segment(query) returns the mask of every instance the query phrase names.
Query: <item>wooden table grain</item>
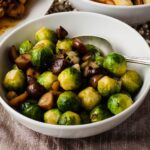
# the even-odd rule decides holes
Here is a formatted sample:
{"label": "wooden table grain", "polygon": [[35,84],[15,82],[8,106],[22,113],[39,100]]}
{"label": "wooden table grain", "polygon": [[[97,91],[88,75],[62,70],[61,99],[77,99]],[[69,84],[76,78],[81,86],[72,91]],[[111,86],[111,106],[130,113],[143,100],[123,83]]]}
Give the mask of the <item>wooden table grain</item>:
{"label": "wooden table grain", "polygon": [[0,106],[0,150],[150,150],[150,90],[148,94],[146,97],[144,102],[140,108],[128,119],[125,122],[111,130],[101,134],[91,137],[79,139],[61,139],[43,135],[33,131],[23,126],[17,122],[5,111],[1,105]]}

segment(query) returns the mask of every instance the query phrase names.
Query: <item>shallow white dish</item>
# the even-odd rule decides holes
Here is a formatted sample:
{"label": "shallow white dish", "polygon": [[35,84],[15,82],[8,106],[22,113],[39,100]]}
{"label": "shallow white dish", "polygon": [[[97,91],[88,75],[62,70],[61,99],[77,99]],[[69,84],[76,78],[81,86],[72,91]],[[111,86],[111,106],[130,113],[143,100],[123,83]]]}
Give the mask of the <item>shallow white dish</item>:
{"label": "shallow white dish", "polygon": [[[99,36],[105,38],[112,43],[115,50],[123,54],[131,56],[150,57],[150,50],[147,44],[143,38],[133,29],[127,25],[117,20],[110,17],[98,14],[85,12],[70,12],[66,13],[60,13],[47,16],[38,19],[23,25],[14,31],[2,41],[2,43],[0,46],[0,83],[2,83],[3,77],[7,70],[9,65],[7,55],[7,48],[11,45],[16,45],[25,39],[29,39],[34,42],[34,34],[40,27],[45,26],[54,29],[60,25],[64,27],[69,32],[69,36],[73,37],[81,35],[92,35]],[[116,126],[122,122],[126,119],[140,106],[144,99],[150,87],[150,81],[149,83],[150,75],[150,68],[142,65],[129,64],[130,68],[134,67],[136,69],[140,72],[144,80],[143,85],[139,93],[135,98],[135,103],[125,111],[115,116],[100,122],[89,124],[84,125],[68,126],[52,125],[35,121],[24,116],[19,113],[9,106],[6,99],[2,84],[0,84],[0,96],[1,94],[0,102],[7,111],[18,121],[22,124],[31,129],[38,132],[48,135],[56,137],[67,138],[78,138],[90,136],[98,134],[108,130]]]}
{"label": "shallow white dish", "polygon": [[44,16],[47,12],[51,6],[54,0],[31,0],[31,1],[28,7],[27,8],[27,12],[25,16],[26,17],[22,17],[24,18],[18,22],[14,27],[8,29],[1,35],[0,36],[0,43],[1,41],[4,37],[5,36],[7,35],[14,29],[18,26],[24,23],[30,19],[30,20],[33,19],[34,19],[38,17]]}
{"label": "shallow white dish", "polygon": [[148,21],[150,21],[150,4],[141,5],[127,6],[118,6],[103,4],[99,3],[89,0],[70,0],[71,4],[76,8],[79,10],[93,12],[95,12],[111,16],[121,20],[127,23],[132,24],[139,24],[144,23]]}

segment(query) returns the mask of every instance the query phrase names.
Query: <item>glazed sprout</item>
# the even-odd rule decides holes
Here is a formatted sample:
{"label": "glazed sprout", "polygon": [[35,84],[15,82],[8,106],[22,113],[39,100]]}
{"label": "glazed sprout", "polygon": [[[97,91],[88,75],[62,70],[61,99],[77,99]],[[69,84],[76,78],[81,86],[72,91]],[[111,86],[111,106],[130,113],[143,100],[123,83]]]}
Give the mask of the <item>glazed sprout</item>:
{"label": "glazed sprout", "polygon": [[114,52],[110,53],[109,53],[104,60],[103,65],[103,67],[112,73],[117,76],[121,76],[125,73],[127,68],[127,64],[125,58],[121,55]]}
{"label": "glazed sprout", "polygon": [[72,67],[68,68],[67,68],[60,73],[58,77],[59,83],[60,81],[60,86],[65,90],[75,90],[79,88],[81,84],[81,72],[80,72],[76,69]]}
{"label": "glazed sprout", "polygon": [[85,111],[83,111],[80,113],[81,123],[82,124],[86,124],[90,123],[90,117],[89,112]]}
{"label": "glazed sprout", "polygon": [[114,79],[109,77],[110,76],[106,76],[102,77],[98,82],[98,84],[97,88],[99,92],[102,96],[109,96],[115,93],[116,93],[120,92],[121,86],[121,82],[118,81]]}
{"label": "glazed sprout", "polygon": [[96,52],[100,51],[97,47],[91,44],[87,44],[86,47],[89,52],[94,54]]}
{"label": "glazed sprout", "polygon": [[82,107],[87,110],[92,110],[95,106],[99,104],[101,100],[101,95],[92,87],[87,87],[87,88],[81,91],[78,95],[80,99]]}
{"label": "glazed sprout", "polygon": [[34,45],[33,49],[37,49],[42,47],[43,48],[48,49],[46,48],[53,50],[55,49],[55,47],[54,43],[49,40],[45,39],[46,40],[42,40],[35,44],[35,47]]}
{"label": "glazed sprout", "polygon": [[125,89],[130,93],[133,94],[139,91],[140,87],[141,87],[143,82],[141,77],[136,71],[132,70],[128,70],[121,78],[122,84]]}
{"label": "glazed sprout", "polygon": [[33,44],[30,42],[32,41],[26,40],[22,42],[19,46],[19,53],[22,54],[28,53],[32,50]]}
{"label": "glazed sprout", "polygon": [[36,120],[41,121],[43,117],[43,112],[42,111],[35,101],[31,100],[30,100],[28,101],[27,101],[22,104],[21,103],[21,107],[20,110],[22,114],[28,117]]}
{"label": "glazed sprout", "polygon": [[103,106],[102,105],[98,105],[100,106],[97,106],[91,111],[90,116],[91,122],[95,122],[103,120],[112,116],[109,110]]}
{"label": "glazed sprout", "polygon": [[38,77],[37,82],[45,88],[45,89],[50,90],[53,83],[53,82],[57,81],[57,76],[52,73],[53,72],[47,71],[43,73]]}
{"label": "glazed sprout", "polygon": [[25,85],[25,76],[23,72],[21,71],[23,70],[17,69],[13,69],[9,71],[8,71],[4,78],[3,84],[6,89],[10,91],[11,90],[18,91],[22,91],[24,89]]}
{"label": "glazed sprout", "polygon": [[67,38],[63,40],[58,40],[57,44],[56,45],[56,52],[59,53],[60,51],[69,52],[67,51],[72,51],[72,47],[73,43],[72,39]]}
{"label": "glazed sprout", "polygon": [[51,42],[47,40],[43,40],[36,44],[32,51],[31,53],[32,59],[31,58],[33,66],[40,67],[45,67],[50,63],[51,59],[53,56],[53,52]]}
{"label": "glazed sprout", "polygon": [[19,69],[17,65],[15,63],[12,67],[12,69]]}
{"label": "glazed sprout", "polygon": [[115,94],[111,96],[108,100],[107,105],[108,109],[114,114],[116,114],[114,115],[118,114],[123,111],[129,107],[133,104],[133,100],[128,95],[121,93],[117,93],[119,94]]}
{"label": "glazed sprout", "polygon": [[80,107],[80,104],[78,96],[73,92],[69,91],[66,91],[64,92],[58,97],[57,104],[58,109],[63,112],[68,111],[75,111],[75,112],[79,111]]}
{"label": "glazed sprout", "polygon": [[79,125],[81,122],[80,116],[78,114],[71,111],[66,111],[68,112],[63,113],[59,121],[59,124],[62,125]]}
{"label": "glazed sprout", "polygon": [[49,110],[44,113],[44,121],[45,123],[54,124],[58,124],[60,118],[62,114],[59,110],[59,109],[56,108],[54,109]]}
{"label": "glazed sprout", "polygon": [[46,40],[46,39],[51,41],[54,42],[56,41],[56,33],[52,30],[45,27],[43,27],[39,29],[35,34],[35,38],[37,42],[38,42],[42,40]]}
{"label": "glazed sprout", "polygon": [[94,59],[97,65],[99,66],[103,66],[104,58],[104,56],[103,58],[99,52],[96,52],[94,55]]}

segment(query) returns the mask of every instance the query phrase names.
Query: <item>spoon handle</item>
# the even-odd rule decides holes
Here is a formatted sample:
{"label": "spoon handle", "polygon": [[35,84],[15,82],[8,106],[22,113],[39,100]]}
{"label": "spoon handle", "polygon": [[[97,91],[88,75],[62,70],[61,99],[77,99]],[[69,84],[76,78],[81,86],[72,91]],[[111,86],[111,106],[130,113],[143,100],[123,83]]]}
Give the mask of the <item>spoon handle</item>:
{"label": "spoon handle", "polygon": [[146,65],[150,65],[150,57],[148,61],[148,58],[132,57],[125,56],[126,61],[132,63],[136,63]]}

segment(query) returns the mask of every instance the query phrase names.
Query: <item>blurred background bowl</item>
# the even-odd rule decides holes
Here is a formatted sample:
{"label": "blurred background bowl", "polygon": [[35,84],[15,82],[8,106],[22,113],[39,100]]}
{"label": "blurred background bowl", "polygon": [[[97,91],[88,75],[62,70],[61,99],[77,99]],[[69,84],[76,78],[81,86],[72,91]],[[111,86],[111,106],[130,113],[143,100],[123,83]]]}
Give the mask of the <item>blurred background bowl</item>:
{"label": "blurred background bowl", "polygon": [[74,7],[79,10],[93,12],[99,13],[111,16],[121,20],[127,23],[132,25],[144,23],[148,21],[150,21],[150,4],[137,5],[129,6],[119,6],[104,4],[96,2],[89,0],[69,0],[73,7]]}

